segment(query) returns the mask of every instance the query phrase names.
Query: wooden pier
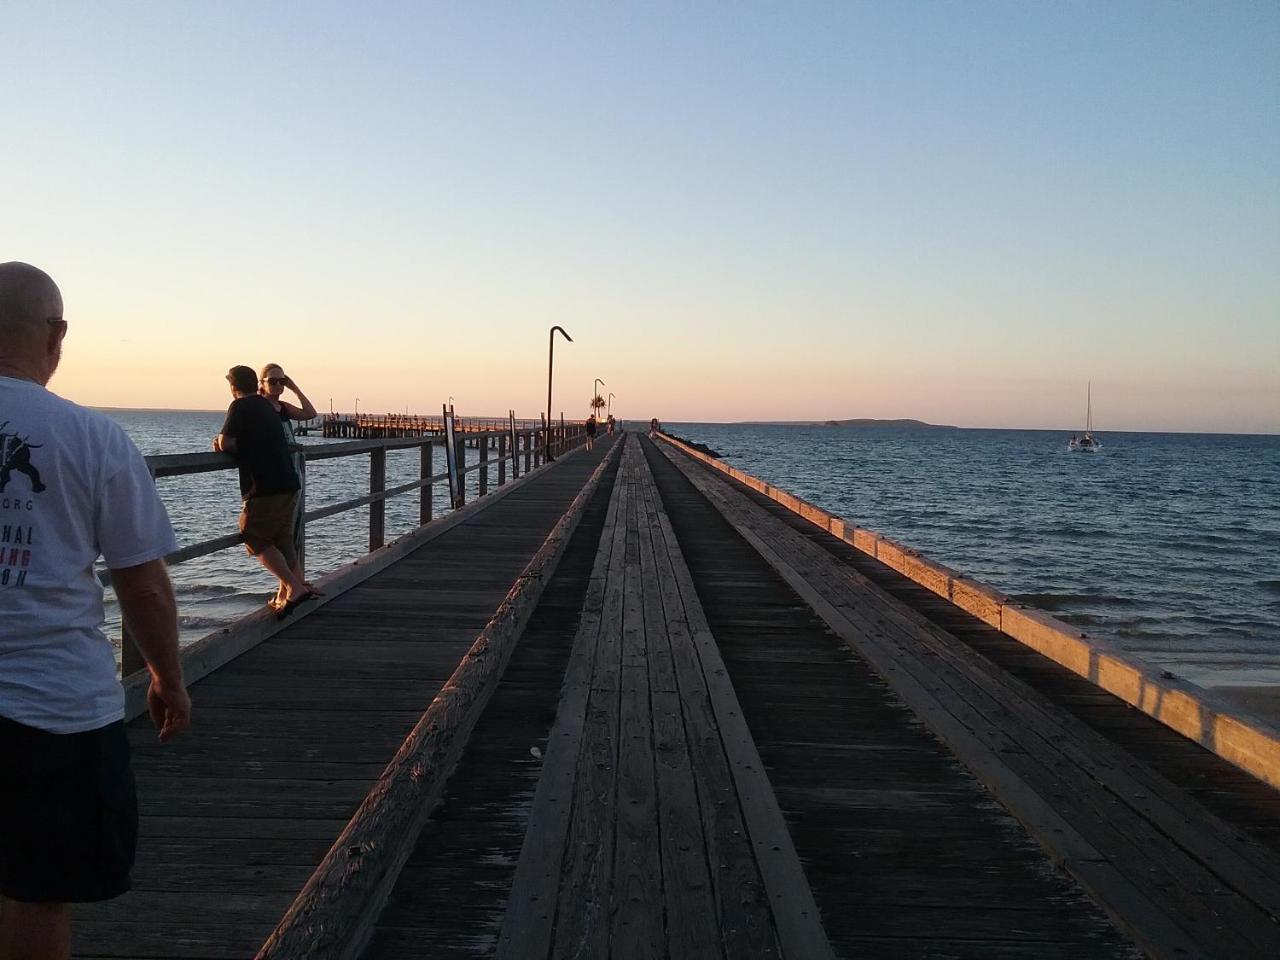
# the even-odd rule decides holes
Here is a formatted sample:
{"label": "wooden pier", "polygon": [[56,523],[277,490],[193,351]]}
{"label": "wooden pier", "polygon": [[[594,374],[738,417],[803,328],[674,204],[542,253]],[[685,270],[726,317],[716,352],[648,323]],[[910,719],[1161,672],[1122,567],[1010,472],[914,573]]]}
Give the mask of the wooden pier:
{"label": "wooden pier", "polygon": [[[333,439],[372,439],[440,436],[445,432],[445,417],[431,416],[391,414],[378,415],[362,414],[351,415],[329,414],[319,418],[319,432],[323,437]],[[494,433],[509,429],[525,434],[542,429],[540,421],[535,421],[461,416],[456,418],[456,431],[463,434]],[[306,430],[313,431],[317,428],[309,421]],[[581,421],[574,421],[574,425],[581,426]]]}
{"label": "wooden pier", "polygon": [[[1061,649],[1037,650],[980,614],[999,598],[957,578],[940,597],[928,565],[885,541],[880,559],[829,517],[761,483],[748,484],[670,441],[631,434],[567,452],[409,535],[332,578],[324,604],[279,629],[248,622],[192,651],[194,728],[163,748],[141,715],[130,722],[143,820],[134,892],[78,911],[74,954],[81,958],[737,958],[1275,958],[1280,950],[1280,764],[1271,776],[1276,731],[1202,701],[1200,730],[1175,731],[1195,692],[1163,681],[1161,702],[1125,703],[1116,667],[1083,677]],[[1009,609],[1009,631],[1033,615]]]}

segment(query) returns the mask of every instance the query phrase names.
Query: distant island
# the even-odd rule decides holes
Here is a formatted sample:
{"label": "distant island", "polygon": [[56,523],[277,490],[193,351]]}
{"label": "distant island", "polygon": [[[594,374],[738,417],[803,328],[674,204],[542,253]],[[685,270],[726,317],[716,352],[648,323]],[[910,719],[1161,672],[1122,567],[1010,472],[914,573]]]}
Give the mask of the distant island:
{"label": "distant island", "polygon": [[953,425],[943,425],[933,424],[913,419],[889,419],[855,418],[853,419],[823,421],[821,425],[837,427],[902,428],[917,428],[954,430],[959,428]]}
{"label": "distant island", "polygon": [[957,430],[958,426],[933,424],[913,419],[890,419],[855,418],[851,419],[816,421],[744,421],[737,424],[747,426],[819,426],[865,428],[901,428],[924,429]]}

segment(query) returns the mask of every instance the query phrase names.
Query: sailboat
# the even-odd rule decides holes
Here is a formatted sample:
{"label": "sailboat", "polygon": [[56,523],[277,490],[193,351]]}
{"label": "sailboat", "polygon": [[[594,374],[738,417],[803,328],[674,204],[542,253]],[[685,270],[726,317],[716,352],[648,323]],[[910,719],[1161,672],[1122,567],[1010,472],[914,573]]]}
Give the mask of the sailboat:
{"label": "sailboat", "polygon": [[1101,445],[1100,441],[1092,435],[1091,400],[1091,380],[1088,385],[1087,400],[1086,428],[1081,436],[1072,435],[1068,443],[1068,450],[1087,452],[1094,452],[1100,449]]}

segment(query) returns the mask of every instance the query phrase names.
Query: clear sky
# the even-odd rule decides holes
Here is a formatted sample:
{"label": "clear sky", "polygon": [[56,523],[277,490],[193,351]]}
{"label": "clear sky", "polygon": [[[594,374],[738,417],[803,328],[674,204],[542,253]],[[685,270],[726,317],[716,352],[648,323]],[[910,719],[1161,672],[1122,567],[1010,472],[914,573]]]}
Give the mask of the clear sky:
{"label": "clear sky", "polygon": [[1274,2],[836,3],[20,3],[7,0],[0,15],[0,179],[0,260],[24,259],[51,271],[64,290],[71,333],[54,390],[91,404],[215,408],[227,401],[222,375],[232,363],[282,362],[322,408],[431,411],[452,394],[460,412],[535,415],[545,404],[547,326],[561,322],[576,341],[557,344],[557,409],[582,416],[596,375],[616,394],[615,413],[674,420],[908,417],[973,426],[1080,427],[1089,378],[1099,428],[1280,432],[1280,5]]}

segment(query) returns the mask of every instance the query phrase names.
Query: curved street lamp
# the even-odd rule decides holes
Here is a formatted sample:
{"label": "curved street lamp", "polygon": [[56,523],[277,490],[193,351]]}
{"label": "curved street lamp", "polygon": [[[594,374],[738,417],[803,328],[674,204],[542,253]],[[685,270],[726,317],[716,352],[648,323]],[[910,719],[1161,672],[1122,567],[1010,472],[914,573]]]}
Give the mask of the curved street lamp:
{"label": "curved street lamp", "polygon": [[594,405],[594,400],[599,394],[599,387],[608,385],[603,380],[597,377],[594,381],[591,399],[591,416],[593,420],[597,419],[597,409]]}
{"label": "curved street lamp", "polygon": [[616,396],[613,392],[610,392],[607,399],[608,403],[607,414],[607,418],[611,416],[611,403],[612,399]]}
{"label": "curved street lamp", "polygon": [[568,342],[573,342],[571,336],[560,325],[554,325],[550,328],[549,335],[548,391],[545,447],[545,454],[548,461],[554,459],[551,449],[552,419],[552,384],[554,349],[554,335],[558,330]]}

